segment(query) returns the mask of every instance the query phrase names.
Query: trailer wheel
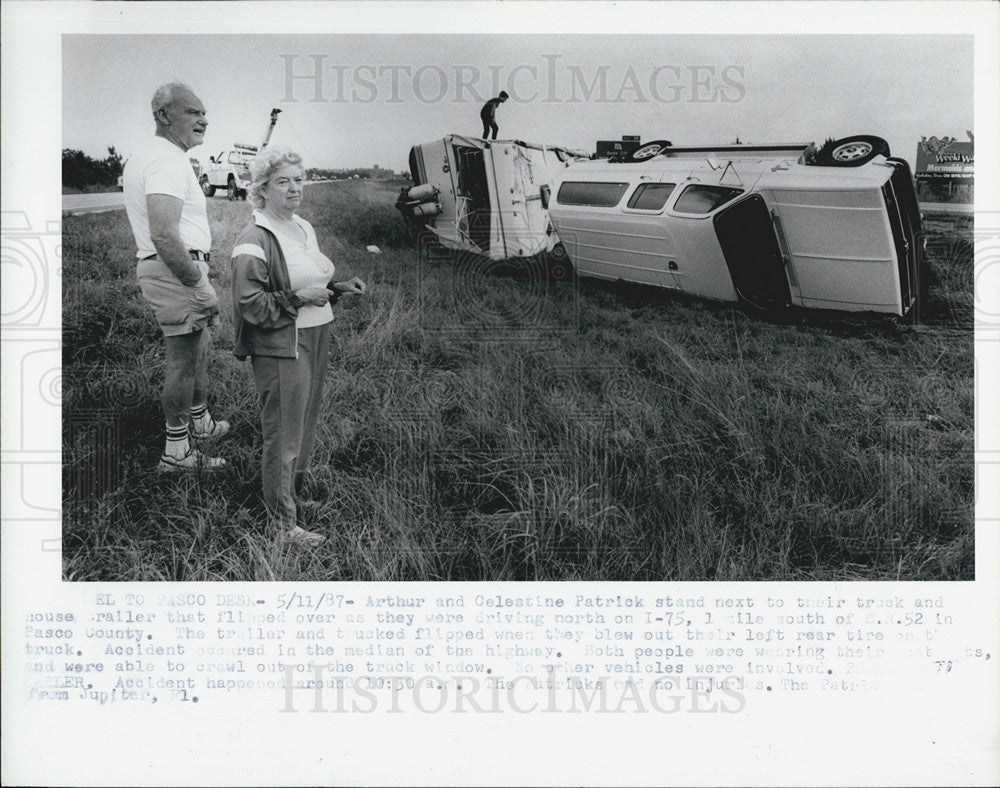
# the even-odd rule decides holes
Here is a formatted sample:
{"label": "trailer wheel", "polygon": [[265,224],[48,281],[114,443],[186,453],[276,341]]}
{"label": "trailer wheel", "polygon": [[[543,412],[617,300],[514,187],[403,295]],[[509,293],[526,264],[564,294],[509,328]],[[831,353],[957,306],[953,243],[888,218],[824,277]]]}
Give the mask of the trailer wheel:
{"label": "trailer wheel", "polygon": [[203,192],[206,197],[211,197],[215,195],[216,187],[210,184],[207,176],[203,176],[201,180],[201,187]]}
{"label": "trailer wheel", "polygon": [[644,144],[625,155],[624,160],[627,163],[642,163],[660,154],[665,149],[671,146],[671,142],[664,140],[656,140]]}
{"label": "trailer wheel", "polygon": [[231,175],[227,182],[227,198],[231,201],[235,201],[238,197],[238,191],[235,180]]}
{"label": "trailer wheel", "polygon": [[815,163],[820,166],[853,167],[861,166],[879,155],[890,156],[890,150],[887,142],[879,137],[867,135],[860,135],[837,140],[821,148],[816,155]]}

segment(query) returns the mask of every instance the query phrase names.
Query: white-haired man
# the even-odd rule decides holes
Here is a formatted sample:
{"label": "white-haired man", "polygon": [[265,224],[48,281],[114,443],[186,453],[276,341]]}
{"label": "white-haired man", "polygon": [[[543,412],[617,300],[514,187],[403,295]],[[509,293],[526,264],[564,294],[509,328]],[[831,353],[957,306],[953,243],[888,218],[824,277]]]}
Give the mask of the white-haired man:
{"label": "white-haired man", "polygon": [[141,291],[163,332],[166,352],[162,404],[166,422],[166,444],[157,469],[162,472],[221,469],[226,464],[222,458],[208,456],[192,446],[189,439],[204,440],[220,437],[229,430],[228,422],[213,420],[206,406],[207,362],[211,339],[209,327],[218,323],[219,305],[217,294],[208,279],[211,239],[205,197],[195,176],[187,152],[203,142],[207,124],[205,107],[191,89],[179,82],[158,87],[151,102],[156,128],[155,136],[132,154],[124,169],[123,186],[125,205],[137,244],[137,275]]}

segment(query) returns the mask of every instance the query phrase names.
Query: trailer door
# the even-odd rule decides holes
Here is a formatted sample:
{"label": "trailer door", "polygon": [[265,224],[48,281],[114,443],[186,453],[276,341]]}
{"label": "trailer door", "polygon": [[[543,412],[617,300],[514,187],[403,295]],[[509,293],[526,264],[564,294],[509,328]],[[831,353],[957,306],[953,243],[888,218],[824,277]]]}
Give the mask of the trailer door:
{"label": "trailer door", "polygon": [[485,166],[484,151],[480,148],[455,144],[453,148],[455,159],[456,185],[456,209],[459,231],[485,255],[489,256],[491,245],[491,212],[490,189]]}

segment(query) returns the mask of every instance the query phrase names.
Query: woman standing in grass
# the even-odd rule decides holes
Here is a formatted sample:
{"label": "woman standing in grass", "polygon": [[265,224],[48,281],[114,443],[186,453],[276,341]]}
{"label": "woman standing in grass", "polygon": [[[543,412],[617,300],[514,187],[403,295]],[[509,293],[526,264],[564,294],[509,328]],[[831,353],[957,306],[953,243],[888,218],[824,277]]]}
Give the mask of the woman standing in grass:
{"label": "woman standing in grass", "polygon": [[312,225],[295,214],[303,199],[304,172],[300,156],[285,147],[268,147],[251,164],[252,183],[248,197],[256,210],[233,248],[233,286],[236,357],[242,360],[250,356],[255,384],[260,397],[263,440],[262,475],[264,501],[271,523],[283,537],[308,545],[319,545],[326,537],[304,529],[297,522],[298,502],[295,483],[305,469],[312,450],[325,377],[333,312],[331,306],[344,293],[363,293],[366,285],[356,277],[348,281],[333,282],[334,263],[319,250]]}

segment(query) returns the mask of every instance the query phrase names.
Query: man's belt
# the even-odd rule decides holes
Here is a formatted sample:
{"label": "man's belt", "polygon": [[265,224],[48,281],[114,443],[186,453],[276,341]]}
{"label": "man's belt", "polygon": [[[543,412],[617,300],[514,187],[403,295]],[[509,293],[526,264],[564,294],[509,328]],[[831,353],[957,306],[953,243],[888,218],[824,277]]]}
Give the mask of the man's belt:
{"label": "man's belt", "polygon": [[[188,254],[190,255],[191,259],[206,262],[206,263],[210,262],[210,253],[192,249],[188,249]],[[141,259],[146,260],[155,259],[158,255],[154,254]]]}

